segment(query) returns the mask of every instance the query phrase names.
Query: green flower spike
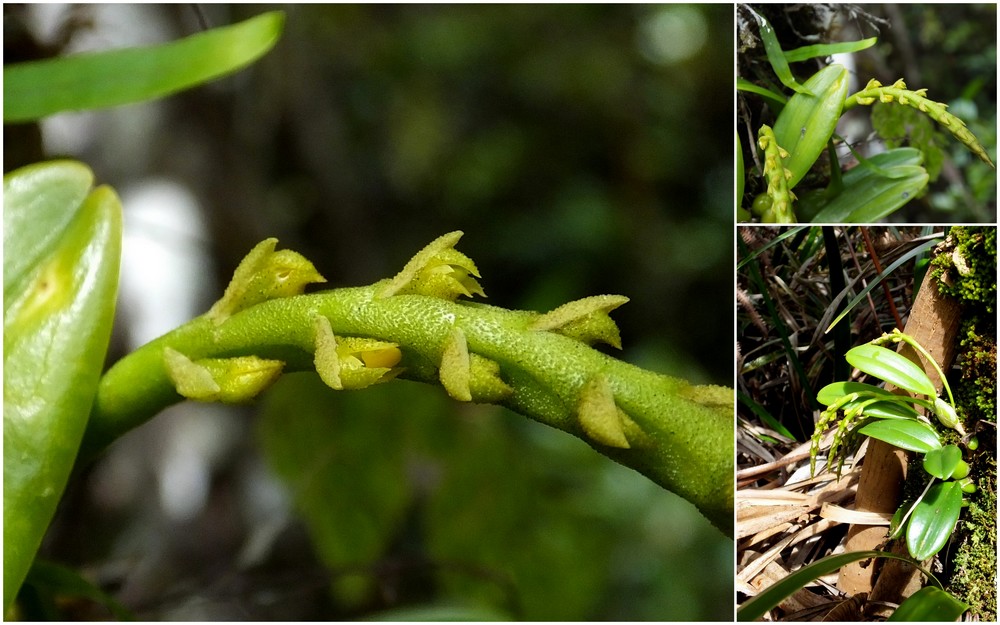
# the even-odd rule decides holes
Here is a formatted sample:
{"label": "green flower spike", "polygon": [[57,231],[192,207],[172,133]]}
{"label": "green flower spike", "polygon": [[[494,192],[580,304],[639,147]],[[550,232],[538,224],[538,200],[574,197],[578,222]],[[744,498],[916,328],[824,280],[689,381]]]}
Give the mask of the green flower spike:
{"label": "green flower spike", "polygon": [[302,294],[307,284],[327,282],[316,270],[312,263],[296,252],[289,250],[274,251],[278,240],[274,238],[269,238],[256,245],[246,257],[241,261],[224,293],[223,297],[214,304],[207,314],[216,324],[220,324],[235,313],[267,300]]}
{"label": "green flower spike", "polygon": [[454,302],[460,296],[471,297],[475,295],[486,296],[476,278],[481,277],[474,263],[470,258],[453,248],[464,234],[460,231],[455,231],[444,235],[433,241],[414,256],[395,277],[388,281],[378,293],[378,297],[388,297],[399,294],[416,294],[432,296]]}
{"label": "green flower spike", "polygon": [[[261,355],[285,360],[284,371],[316,371],[325,384],[335,389],[356,389],[392,379],[396,376],[441,386],[448,395],[461,401],[493,402],[584,439],[601,453],[640,472],[695,504],[724,532],[732,534],[733,502],[731,437],[734,410],[732,388],[694,385],[617,360],[587,345],[599,341],[620,346],[619,332],[607,313],[626,301],[623,296],[605,295],[579,300],[544,314],[500,308],[458,299],[482,293],[475,264],[453,247],[462,234],[455,231],[436,240],[415,255],[396,277],[369,285],[281,297],[294,292],[273,286],[273,241],[255,249],[213,311],[153,341],[115,364],[101,379],[80,457],[90,458],[118,436],[178,399],[177,386],[191,385],[188,396],[210,397],[225,390],[218,375],[212,375],[209,356],[231,363],[233,358]],[[302,275],[317,277],[309,265]],[[164,359],[167,347],[176,353]]]}
{"label": "green flower spike", "polygon": [[789,158],[789,153],[779,146],[771,127],[764,125],[759,130],[758,146],[764,151],[764,161],[763,172],[768,184],[767,193],[772,202],[770,209],[764,211],[763,222],[792,223],[795,219],[792,209],[792,203],[796,198],[788,186],[788,182],[792,177],[791,171],[784,167],[783,160]]}
{"label": "green flower spike", "polygon": [[947,104],[936,102],[925,97],[927,89],[908,90],[902,79],[896,81],[892,86],[886,87],[872,78],[863,90],[848,97],[843,107],[845,111],[857,105],[872,105],[876,99],[884,103],[891,103],[895,101],[902,105],[918,109],[946,128],[958,140],[983,161],[996,168],[985,148],[966,126],[965,122],[947,111]]}

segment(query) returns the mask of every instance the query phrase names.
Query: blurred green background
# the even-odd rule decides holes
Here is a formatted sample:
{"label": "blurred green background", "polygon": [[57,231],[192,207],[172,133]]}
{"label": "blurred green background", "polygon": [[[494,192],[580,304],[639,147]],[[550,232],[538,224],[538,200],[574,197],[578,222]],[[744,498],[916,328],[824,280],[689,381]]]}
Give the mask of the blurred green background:
{"label": "blurred green background", "polygon": [[[91,164],[99,180],[122,190],[129,224],[129,190],[166,179],[197,200],[204,228],[192,231],[143,223],[138,226],[179,254],[205,253],[201,274],[212,285],[199,310],[218,297],[240,257],[268,235],[311,258],[333,287],[362,284],[395,274],[415,251],[445,231],[465,230],[459,248],[477,261],[490,304],[543,311],[588,294],[621,293],[632,301],[614,314],[623,332],[623,360],[693,381],[732,385],[733,186],[732,117],[733,8],[729,5],[291,6],[282,39],[270,55],[233,77],[158,102],[5,128],[4,171],[44,156],[68,155]],[[119,443],[103,462],[75,480],[44,548],[47,557],[81,567],[145,618],[221,619],[462,618],[554,620],[729,620],[732,616],[733,545],[686,503],[572,438],[499,408],[455,404],[437,390],[405,381],[355,393],[331,393],[310,376],[289,376],[247,413],[218,409],[214,415],[166,414]],[[77,6],[55,10],[5,6],[5,62],[72,51],[81,40],[103,50],[114,45],[107,32],[127,32],[133,45],[174,39],[200,30],[198,14],[189,6]],[[177,467],[201,467],[198,496],[181,514],[162,503]],[[231,23],[266,10],[258,6],[200,5],[209,27]],[[112,360],[128,348],[123,328]]]}

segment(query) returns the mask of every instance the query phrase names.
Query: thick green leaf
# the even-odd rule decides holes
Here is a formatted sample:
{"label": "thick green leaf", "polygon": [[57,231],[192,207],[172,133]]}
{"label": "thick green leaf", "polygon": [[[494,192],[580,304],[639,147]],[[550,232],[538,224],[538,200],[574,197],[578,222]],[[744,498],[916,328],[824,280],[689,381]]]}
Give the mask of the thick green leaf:
{"label": "thick green leaf", "polygon": [[962,459],[962,453],[960,448],[955,445],[945,445],[947,446],[932,450],[926,454],[923,460],[923,468],[929,474],[941,480],[947,480],[952,478]]}
{"label": "thick green leaf", "polygon": [[[4,460],[4,610],[10,605],[29,568],[57,506],[75,460],[99,380],[112,325],[121,247],[121,208],[117,197],[109,187],[98,187],[78,206],[69,205],[79,196],[65,191],[74,183],[48,184],[60,175],[41,175],[42,166],[15,171],[5,177],[5,187],[19,188],[17,193],[4,196],[4,216],[30,232],[28,212],[42,206],[59,213],[74,215],[47,255],[37,258],[5,298],[4,325]],[[51,166],[76,180],[81,172],[57,162]],[[13,250],[4,248],[5,268]]]}
{"label": "thick green leaf", "polygon": [[783,162],[783,166],[792,174],[787,180],[788,188],[793,188],[809,171],[826,148],[836,128],[847,93],[849,76],[846,68],[837,63],[823,68],[808,79],[804,84],[813,92],[809,94],[799,93],[793,95],[776,119],[773,129],[778,144],[790,154]]}
{"label": "thick green leaf", "polygon": [[80,163],[71,161],[56,161],[31,165],[19,170],[16,174],[4,178],[3,251],[4,309],[13,301],[13,290],[32,268],[36,267],[40,259],[50,253],[74,217],[93,185],[93,176],[90,170]]}
{"label": "thick green leaf", "polygon": [[929,585],[919,590],[903,602],[888,619],[889,621],[912,622],[953,622],[959,619],[969,606],[945,591]]}
{"label": "thick green leaf", "polygon": [[801,568],[772,585],[742,605],[737,612],[737,621],[752,621],[760,619],[784,599],[814,580],[833,572],[850,563],[862,560],[878,557],[901,560],[912,564],[926,575],[936,586],[941,585],[930,573],[919,566],[919,562],[915,562],[909,558],[888,552],[872,551],[859,551],[828,556]]}
{"label": "thick green leaf", "polygon": [[920,421],[909,419],[880,419],[861,427],[858,431],[863,435],[878,439],[903,449],[920,453],[925,453],[941,447],[941,442],[933,428]]}
{"label": "thick green leaf", "polygon": [[922,561],[936,554],[945,544],[954,530],[961,510],[962,496],[961,484],[953,481],[934,484],[927,493],[915,506],[907,527],[906,541],[909,552],[915,558]]}
{"label": "thick green leaf", "polygon": [[163,97],[234,72],[246,66],[271,49],[281,35],[285,13],[273,10],[232,26],[218,28],[163,45],[124,49],[4,66],[4,123],[25,122],[63,111],[110,107]]}
{"label": "thick green leaf", "polygon": [[892,397],[892,393],[882,388],[870,384],[848,381],[843,382],[836,382],[829,384],[821,389],[817,394],[817,400],[822,404],[828,406],[844,396],[854,393],[860,393],[864,395],[869,395]]}
{"label": "thick green leaf", "polygon": [[874,167],[858,166],[845,173],[842,180],[843,191],[828,201],[810,221],[817,223],[870,223],[886,217],[916,197],[926,186],[929,178],[927,172],[920,164],[922,160],[919,151],[912,148],[899,148],[875,156],[868,160]]}
{"label": "thick green leaf", "polygon": [[936,397],[936,389],[922,368],[911,360],[889,349],[877,345],[866,344],[850,349],[845,356],[846,360],[853,366],[870,375],[876,376],[884,381],[911,392],[925,395],[932,397]]}

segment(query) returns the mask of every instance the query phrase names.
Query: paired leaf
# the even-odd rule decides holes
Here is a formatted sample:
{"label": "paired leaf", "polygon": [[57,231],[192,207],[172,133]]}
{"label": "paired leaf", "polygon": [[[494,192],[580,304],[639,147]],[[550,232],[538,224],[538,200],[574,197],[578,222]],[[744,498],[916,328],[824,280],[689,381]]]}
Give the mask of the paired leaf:
{"label": "paired leaf", "polygon": [[64,111],[112,107],[166,96],[239,70],[263,55],[277,42],[283,28],[284,12],[272,11],[231,26],[218,28],[163,45],[124,49],[4,66],[4,122],[26,122]]}
{"label": "paired leaf", "polygon": [[925,560],[939,552],[954,531],[961,510],[962,496],[961,486],[956,480],[934,484],[927,493],[915,506],[907,527],[906,538],[907,547],[911,555],[918,560]]}
{"label": "paired leaf", "polygon": [[891,384],[911,392],[925,395],[932,397],[936,397],[936,390],[933,384],[920,366],[898,353],[877,345],[866,344],[850,349],[845,356],[851,365],[870,375],[875,376]]}

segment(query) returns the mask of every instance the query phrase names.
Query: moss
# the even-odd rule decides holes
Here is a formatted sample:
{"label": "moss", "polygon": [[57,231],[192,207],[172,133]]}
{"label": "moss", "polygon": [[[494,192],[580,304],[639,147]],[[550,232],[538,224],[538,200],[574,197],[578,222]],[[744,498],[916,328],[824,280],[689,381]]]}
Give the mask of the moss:
{"label": "moss", "polygon": [[[997,565],[996,546],[997,542],[996,507],[996,462],[992,451],[976,455],[973,464],[974,474],[978,476],[976,493],[968,497],[970,505],[963,514],[964,520],[959,527],[958,538],[954,546],[955,554],[950,565],[950,579],[945,589],[970,605],[970,613],[974,620],[988,622],[997,620],[996,570]],[[990,445],[983,445],[980,450],[986,447],[996,450],[995,435]]]}
{"label": "moss", "polygon": [[973,424],[980,420],[992,420],[996,413],[996,329],[995,318],[985,322],[975,318],[963,323],[960,350],[957,361],[961,374],[955,388],[956,402],[966,423]]}
{"label": "moss", "polygon": [[949,579],[946,589],[970,605],[970,614],[974,620],[993,621],[997,620],[996,493],[996,427],[993,423],[996,413],[996,289],[997,256],[995,228],[953,227],[945,243],[939,246],[932,275],[938,279],[941,292],[958,299],[962,305],[962,320],[956,364],[960,372],[952,384],[958,411],[969,431],[978,433],[980,447],[970,456],[971,474],[977,483],[977,491],[966,498],[970,505],[963,513],[950,549],[951,556],[945,565]]}
{"label": "moss", "polygon": [[944,244],[937,248],[937,254],[933,260],[933,276],[939,280],[939,289],[943,294],[956,298],[965,305],[981,306],[985,307],[986,312],[992,315],[995,311],[997,262],[996,228],[953,226]]}

